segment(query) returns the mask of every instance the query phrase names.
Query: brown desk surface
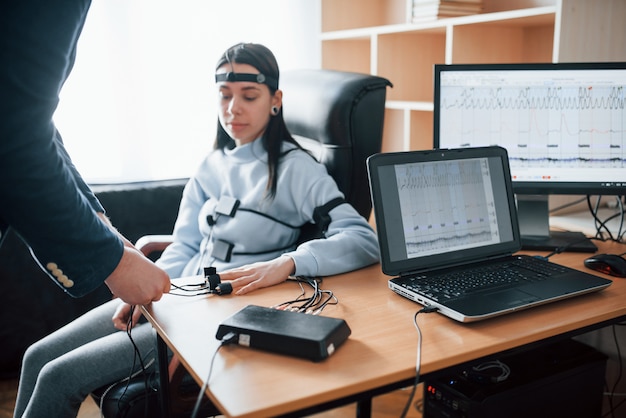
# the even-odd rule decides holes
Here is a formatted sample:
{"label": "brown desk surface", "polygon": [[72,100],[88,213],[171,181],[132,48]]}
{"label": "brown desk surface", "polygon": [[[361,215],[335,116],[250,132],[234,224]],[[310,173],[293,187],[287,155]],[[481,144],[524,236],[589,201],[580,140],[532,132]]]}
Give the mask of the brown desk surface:
{"label": "brown desk surface", "polygon": [[[332,290],[339,300],[339,304],[325,308],[322,315],[345,318],[352,331],[351,336],[331,357],[320,363],[263,352],[234,345],[222,347],[215,360],[208,391],[212,400],[227,416],[240,417],[279,415],[413,378],[416,370],[417,334],[412,317],[421,306],[390,291],[387,286],[388,277],[383,274],[378,264],[361,270],[324,279],[322,288]],[[603,291],[541,306],[489,320],[468,324],[461,324],[436,313],[418,315],[418,322],[423,336],[421,375],[451,366],[621,317],[626,315],[626,279],[613,278],[613,284]],[[219,344],[215,337],[216,330],[222,320],[249,304],[270,306],[295,298],[301,291],[296,283],[288,282],[274,287],[260,290],[244,296],[200,296],[191,298],[165,295],[162,300],[145,308],[144,312],[170,348],[179,355],[184,365],[198,382],[204,382],[209,372],[210,360]],[[582,263],[589,254],[564,253],[551,257],[552,261],[587,271]],[[598,243],[599,252],[623,253],[626,247],[618,244]]]}

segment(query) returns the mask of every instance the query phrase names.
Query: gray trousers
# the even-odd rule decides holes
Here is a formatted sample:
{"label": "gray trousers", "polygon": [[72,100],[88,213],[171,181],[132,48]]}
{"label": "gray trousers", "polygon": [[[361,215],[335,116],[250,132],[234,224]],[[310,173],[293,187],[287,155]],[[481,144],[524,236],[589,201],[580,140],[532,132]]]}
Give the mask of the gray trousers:
{"label": "gray trousers", "polygon": [[[129,377],[134,372],[141,369],[141,364],[129,337],[126,332],[117,330],[113,326],[111,319],[120,300],[112,300],[86,313],[82,316],[30,346],[25,353],[23,360],[14,417],[32,418],[45,417],[65,418],[76,417],[81,404],[93,390]],[[144,321],[133,328],[130,334],[141,355],[144,365],[152,364],[149,368],[154,371],[156,362],[156,339],[151,325]]]}

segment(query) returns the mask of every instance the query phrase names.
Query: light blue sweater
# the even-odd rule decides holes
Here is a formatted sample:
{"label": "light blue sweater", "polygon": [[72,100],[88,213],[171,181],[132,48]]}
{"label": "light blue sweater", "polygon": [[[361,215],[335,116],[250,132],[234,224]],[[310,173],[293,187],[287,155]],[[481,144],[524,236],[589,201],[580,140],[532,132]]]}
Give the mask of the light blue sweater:
{"label": "light blue sweater", "polygon": [[[219,271],[259,261],[269,260],[286,253],[295,261],[297,275],[314,277],[338,274],[376,263],[380,257],[375,233],[365,219],[349,204],[341,204],[330,211],[331,220],[325,239],[311,240],[295,248],[294,243],[300,232],[299,227],[313,220],[314,209],[342,195],[326,168],[303,151],[295,150],[286,154],[280,161],[276,195],[273,200],[265,196],[268,175],[267,155],[260,140],[229,150],[217,150],[210,153],[185,187],[174,231],[174,243],[168,247],[157,262],[173,278],[200,274],[203,267],[214,266]],[[231,197],[239,200],[240,204],[234,216],[218,215],[215,208],[223,197]],[[233,244],[230,262],[211,257],[217,239]],[[283,152],[294,147],[290,144],[284,143]],[[212,227],[207,220],[210,215],[215,221]]]}

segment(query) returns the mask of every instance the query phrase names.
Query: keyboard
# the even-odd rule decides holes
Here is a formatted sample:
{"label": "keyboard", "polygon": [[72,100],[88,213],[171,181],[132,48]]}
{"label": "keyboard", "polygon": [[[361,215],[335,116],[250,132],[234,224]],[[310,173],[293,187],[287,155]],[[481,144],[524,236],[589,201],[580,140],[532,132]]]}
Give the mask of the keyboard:
{"label": "keyboard", "polygon": [[471,293],[488,289],[498,289],[515,286],[520,284],[543,280],[566,271],[568,268],[533,257],[513,258],[506,261],[473,267],[463,267],[463,270],[453,270],[442,273],[429,273],[413,277],[405,281],[403,286],[436,300],[452,299]]}

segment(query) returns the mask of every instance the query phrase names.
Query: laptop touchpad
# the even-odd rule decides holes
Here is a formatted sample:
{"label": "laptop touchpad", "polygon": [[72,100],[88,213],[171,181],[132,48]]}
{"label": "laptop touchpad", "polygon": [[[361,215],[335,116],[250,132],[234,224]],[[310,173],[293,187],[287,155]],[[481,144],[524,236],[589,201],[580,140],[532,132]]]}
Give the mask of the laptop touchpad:
{"label": "laptop touchpad", "polygon": [[496,301],[503,306],[512,307],[523,305],[534,302],[538,300],[538,298],[530,294],[517,289],[508,289],[494,292],[487,295],[488,298]]}

